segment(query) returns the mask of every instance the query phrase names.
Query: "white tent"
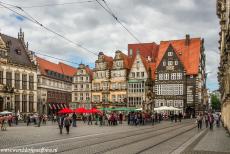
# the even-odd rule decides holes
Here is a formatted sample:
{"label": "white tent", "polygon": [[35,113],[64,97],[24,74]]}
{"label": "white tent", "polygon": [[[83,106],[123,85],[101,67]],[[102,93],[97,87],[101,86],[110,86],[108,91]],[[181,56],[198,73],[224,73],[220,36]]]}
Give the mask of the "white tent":
{"label": "white tent", "polygon": [[0,112],[0,115],[12,114],[12,112],[6,111],[2,111],[4,112]]}
{"label": "white tent", "polygon": [[170,106],[169,109],[171,111],[180,111],[181,109],[173,107],[174,106]]}
{"label": "white tent", "polygon": [[166,111],[170,110],[170,108],[166,106],[160,106],[162,107],[154,108],[154,111]]}

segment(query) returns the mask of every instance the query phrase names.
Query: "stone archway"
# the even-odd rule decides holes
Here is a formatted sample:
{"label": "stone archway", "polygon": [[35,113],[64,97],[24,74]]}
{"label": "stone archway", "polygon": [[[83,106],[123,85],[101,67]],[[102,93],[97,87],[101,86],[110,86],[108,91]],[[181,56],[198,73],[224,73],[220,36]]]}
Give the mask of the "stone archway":
{"label": "stone archway", "polygon": [[4,111],[3,110],[3,97],[0,96],[0,112]]}
{"label": "stone archway", "polygon": [[188,106],[185,111],[185,112],[187,116],[187,118],[191,117],[191,114],[194,118],[195,114],[195,110],[194,107],[192,107]]}

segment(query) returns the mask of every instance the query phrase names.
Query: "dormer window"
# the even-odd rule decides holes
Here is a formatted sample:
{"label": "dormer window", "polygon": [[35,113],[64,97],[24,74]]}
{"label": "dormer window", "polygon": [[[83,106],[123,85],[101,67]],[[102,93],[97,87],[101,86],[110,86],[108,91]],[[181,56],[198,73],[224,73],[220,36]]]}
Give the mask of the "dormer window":
{"label": "dormer window", "polygon": [[15,52],[19,55],[21,55],[21,50],[19,49],[15,49]]}
{"label": "dormer window", "polygon": [[131,48],[129,51],[130,56],[134,55],[133,54],[133,50]]}
{"label": "dormer window", "polygon": [[168,56],[173,56],[173,52],[168,52]]}
{"label": "dormer window", "polygon": [[137,69],[139,69],[140,61],[137,61],[136,64]]}

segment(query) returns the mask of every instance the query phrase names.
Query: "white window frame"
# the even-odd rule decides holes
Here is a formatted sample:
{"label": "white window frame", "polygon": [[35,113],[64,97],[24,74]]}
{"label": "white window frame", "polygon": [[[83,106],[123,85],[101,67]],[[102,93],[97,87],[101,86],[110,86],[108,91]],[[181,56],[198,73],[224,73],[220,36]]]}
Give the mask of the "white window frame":
{"label": "white window frame", "polygon": [[173,52],[168,52],[168,56],[173,56]]}
{"label": "white window frame", "polygon": [[175,60],[175,65],[178,65],[178,60]]}
{"label": "white window frame", "polygon": [[182,73],[177,73],[177,80],[181,80],[182,78]]}
{"label": "white window frame", "polygon": [[165,74],[161,73],[159,75],[159,80],[163,80],[164,79],[164,75]]}
{"label": "white window frame", "polygon": [[169,80],[169,73],[164,73],[164,80]]}
{"label": "white window frame", "polygon": [[168,66],[173,66],[173,61],[168,61]]}
{"label": "white window frame", "polygon": [[176,80],[176,73],[171,73],[171,80]]}

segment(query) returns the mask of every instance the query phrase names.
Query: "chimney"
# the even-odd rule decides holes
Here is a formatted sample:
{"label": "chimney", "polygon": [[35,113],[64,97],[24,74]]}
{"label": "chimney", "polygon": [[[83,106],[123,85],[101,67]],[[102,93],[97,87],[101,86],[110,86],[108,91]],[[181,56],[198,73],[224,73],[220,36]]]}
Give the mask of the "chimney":
{"label": "chimney", "polygon": [[190,42],[190,35],[188,34],[186,34],[185,45],[185,46],[189,46]]}

